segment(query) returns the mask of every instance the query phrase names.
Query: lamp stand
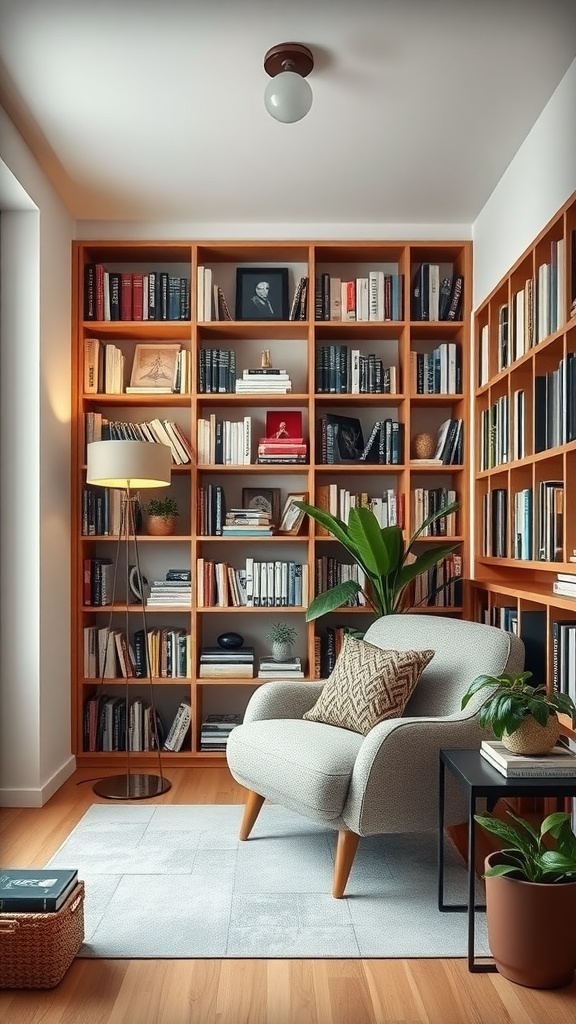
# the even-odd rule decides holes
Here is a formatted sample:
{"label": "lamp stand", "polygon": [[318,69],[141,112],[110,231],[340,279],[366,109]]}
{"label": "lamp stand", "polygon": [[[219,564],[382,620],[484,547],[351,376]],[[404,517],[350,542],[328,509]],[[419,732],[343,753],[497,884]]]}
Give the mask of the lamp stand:
{"label": "lamp stand", "polygon": [[[135,800],[155,797],[167,792],[171,787],[171,783],[163,774],[150,660],[144,595],[137,539],[134,508],[136,499],[131,493],[129,481],[122,494],[120,530],[118,536],[112,588],[112,600],[107,639],[110,635],[117,588],[118,570],[122,546],[125,552],[125,625],[126,639],[129,646],[129,566],[130,542],[133,542],[137,578],[140,584],[140,599],[151,718],[151,733],[158,760],[158,775],[130,771],[131,738],[129,694],[129,678],[127,673],[125,689],[125,733],[126,773],[103,778],[93,785],[93,792],[103,798],[118,800]],[[103,684],[108,648],[107,641],[99,681]]]}

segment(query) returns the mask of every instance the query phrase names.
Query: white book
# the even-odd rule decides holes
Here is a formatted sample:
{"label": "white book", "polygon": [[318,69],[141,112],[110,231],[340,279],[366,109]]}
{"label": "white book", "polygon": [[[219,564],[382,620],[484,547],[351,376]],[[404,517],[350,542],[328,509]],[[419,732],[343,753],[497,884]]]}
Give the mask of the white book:
{"label": "white book", "polygon": [[204,266],[198,266],[197,271],[197,284],[196,317],[199,322],[204,320]]}
{"label": "white book", "polygon": [[508,749],[502,741],[494,740],[481,740],[481,753],[488,755],[500,765],[506,768],[521,768],[525,770],[542,768],[551,769],[562,767],[576,768],[576,755],[561,744],[557,744],[547,754],[534,756],[520,755]]}
{"label": "white book", "polygon": [[568,766],[562,767],[558,766],[544,767],[539,766],[535,767],[521,765],[510,767],[505,767],[485,750],[481,750],[481,755],[487,763],[505,777],[510,778],[525,778],[529,779],[544,778],[576,778],[576,764],[572,767]]}
{"label": "white book", "polygon": [[439,317],[439,300],[440,278],[440,269],[438,264],[430,264],[429,265],[429,321],[438,321]]}
{"label": "white book", "polygon": [[212,279],[212,268],[204,267],[204,302],[203,317],[204,321],[212,321],[212,300],[213,296]]}

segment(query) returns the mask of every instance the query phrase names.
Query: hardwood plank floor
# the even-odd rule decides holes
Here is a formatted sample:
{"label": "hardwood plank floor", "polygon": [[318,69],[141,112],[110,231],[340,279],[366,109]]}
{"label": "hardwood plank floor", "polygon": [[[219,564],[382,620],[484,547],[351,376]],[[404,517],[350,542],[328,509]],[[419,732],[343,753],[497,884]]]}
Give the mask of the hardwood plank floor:
{"label": "hardwood plank floor", "polygon": [[[0,1019],[8,1024],[469,1024],[572,1024],[576,1018],[576,981],[566,988],[549,992],[520,988],[495,974],[469,975],[465,960],[328,960],[240,960],[138,961],[76,960],[56,989],[44,991],[0,991]],[[0,849],[4,866],[43,866],[92,803],[104,801],[94,795],[88,779],[94,779],[94,769],[78,771],[42,809],[0,809]],[[156,802],[168,803],[243,803],[244,791],[232,780],[226,769],[168,769],[173,788]]]}

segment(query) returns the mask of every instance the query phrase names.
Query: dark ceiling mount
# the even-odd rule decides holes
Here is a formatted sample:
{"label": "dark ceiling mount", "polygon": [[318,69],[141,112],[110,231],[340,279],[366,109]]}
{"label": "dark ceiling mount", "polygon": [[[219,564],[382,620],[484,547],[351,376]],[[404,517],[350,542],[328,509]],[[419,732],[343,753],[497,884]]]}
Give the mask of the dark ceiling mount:
{"label": "dark ceiling mount", "polygon": [[309,48],[302,44],[293,42],[287,42],[274,46],[268,50],[264,59],[264,68],[268,75],[273,77],[285,71],[293,71],[305,78],[312,70],[314,66],[314,61],[312,53]]}

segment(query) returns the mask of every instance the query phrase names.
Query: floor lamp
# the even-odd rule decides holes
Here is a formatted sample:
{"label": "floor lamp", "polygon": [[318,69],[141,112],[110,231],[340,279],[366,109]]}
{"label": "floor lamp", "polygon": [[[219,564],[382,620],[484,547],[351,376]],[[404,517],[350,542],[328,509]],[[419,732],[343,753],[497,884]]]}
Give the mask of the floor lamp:
{"label": "floor lamp", "polygon": [[[158,488],[170,485],[172,456],[169,446],[152,442],[124,440],[104,440],[87,444],[87,464],[86,483],[94,485],[122,490],[120,523],[114,568],[112,590],[112,602],[108,627],[108,638],[111,632],[113,611],[115,607],[121,550],[125,555],[125,625],[127,642],[129,638],[129,573],[131,545],[133,549],[140,595],[140,606],[144,635],[144,647],[150,699],[151,728],[158,759],[158,775],[130,771],[129,679],[127,674],[125,688],[125,727],[126,773],[103,778],[93,786],[93,791],[100,796],[117,800],[150,798],[163,794],[171,788],[171,783],[163,775],[149,652],[144,594],[136,531],[135,504],[138,499],[137,492],[145,488]],[[106,656],[99,675],[103,684]]]}

